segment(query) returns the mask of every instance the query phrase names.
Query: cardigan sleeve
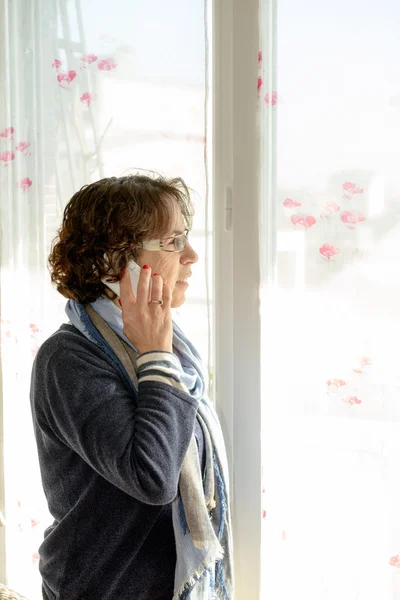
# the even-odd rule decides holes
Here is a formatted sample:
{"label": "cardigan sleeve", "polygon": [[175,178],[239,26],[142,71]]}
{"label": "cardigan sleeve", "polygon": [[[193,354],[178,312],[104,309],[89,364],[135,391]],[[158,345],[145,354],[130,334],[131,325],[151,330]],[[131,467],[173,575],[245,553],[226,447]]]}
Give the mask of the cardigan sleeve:
{"label": "cardigan sleeve", "polygon": [[[179,384],[179,361],[149,353],[139,358],[139,383],[137,395],[127,387],[117,371],[106,358],[84,350],[59,346],[50,357],[38,352],[32,374],[31,401],[43,429],[56,436],[104,478],[131,496],[147,504],[160,505],[169,503],[176,497],[180,471],[194,428],[198,404]],[[165,376],[175,383],[164,380]]]}
{"label": "cardigan sleeve", "polygon": [[136,365],[139,385],[145,381],[159,381],[167,384],[186,393],[189,393],[185,385],[182,380],[183,370],[179,358],[172,353],[161,351],[151,351],[142,354],[138,357]]}

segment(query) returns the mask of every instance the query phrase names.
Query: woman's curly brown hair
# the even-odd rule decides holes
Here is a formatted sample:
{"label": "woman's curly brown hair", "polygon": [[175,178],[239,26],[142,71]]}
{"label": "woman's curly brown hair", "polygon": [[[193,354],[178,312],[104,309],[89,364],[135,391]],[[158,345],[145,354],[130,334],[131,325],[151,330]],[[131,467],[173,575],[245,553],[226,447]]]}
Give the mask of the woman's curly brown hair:
{"label": "woman's curly brown hair", "polygon": [[143,241],[151,239],[161,239],[167,235],[171,228],[173,213],[171,206],[171,199],[177,201],[187,229],[191,230],[194,211],[188,188],[181,178],[168,179],[160,175],[153,177],[137,174],[128,176],[106,178],[84,186],[75,193],[65,208],[62,225],[53,241],[48,261],[52,281],[63,296],[84,303],[93,302],[103,294],[106,288],[100,279],[107,278],[114,282],[119,281],[129,260],[135,260],[138,248]]}

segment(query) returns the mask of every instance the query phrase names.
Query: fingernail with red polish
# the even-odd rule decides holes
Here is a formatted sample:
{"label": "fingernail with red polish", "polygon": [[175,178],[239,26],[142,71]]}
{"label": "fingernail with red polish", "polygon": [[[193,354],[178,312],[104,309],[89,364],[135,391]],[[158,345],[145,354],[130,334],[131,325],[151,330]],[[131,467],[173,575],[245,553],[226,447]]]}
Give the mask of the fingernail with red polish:
{"label": "fingernail with red polish", "polygon": [[118,299],[118,301],[122,309],[122,303],[120,299]]}
{"label": "fingernail with red polish", "polygon": [[143,268],[144,269],[148,269],[151,268],[147,265],[144,265]]}
{"label": "fingernail with red polish", "polygon": [[157,276],[160,274],[157,273],[153,273],[153,276]]}

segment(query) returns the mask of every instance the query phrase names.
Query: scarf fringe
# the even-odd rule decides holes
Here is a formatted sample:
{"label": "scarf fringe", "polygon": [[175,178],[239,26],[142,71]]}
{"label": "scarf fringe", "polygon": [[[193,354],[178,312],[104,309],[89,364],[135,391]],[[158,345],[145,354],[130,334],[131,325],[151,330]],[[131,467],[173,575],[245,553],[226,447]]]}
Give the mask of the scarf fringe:
{"label": "scarf fringe", "polygon": [[[221,545],[214,557],[206,557],[195,570],[192,574],[181,586],[178,590],[178,592],[174,595],[172,600],[179,600],[182,593],[191,588],[200,580],[206,570],[215,569],[216,565],[219,561],[223,559],[224,555],[224,550]],[[215,591],[213,595],[215,599],[217,597]]]}

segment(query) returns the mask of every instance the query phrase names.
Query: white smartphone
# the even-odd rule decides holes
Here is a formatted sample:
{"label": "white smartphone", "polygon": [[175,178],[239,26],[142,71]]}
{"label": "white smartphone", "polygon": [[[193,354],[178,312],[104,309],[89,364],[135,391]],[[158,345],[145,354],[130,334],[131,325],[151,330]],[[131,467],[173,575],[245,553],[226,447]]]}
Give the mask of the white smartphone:
{"label": "white smartphone", "polygon": [[[131,282],[132,291],[136,299],[137,293],[137,289],[141,268],[135,261],[130,261],[127,265],[127,269],[129,273]],[[102,282],[114,292],[120,298],[120,282],[111,282],[106,279],[102,279]],[[150,279],[149,292],[149,300],[151,297],[152,281]]]}

